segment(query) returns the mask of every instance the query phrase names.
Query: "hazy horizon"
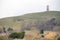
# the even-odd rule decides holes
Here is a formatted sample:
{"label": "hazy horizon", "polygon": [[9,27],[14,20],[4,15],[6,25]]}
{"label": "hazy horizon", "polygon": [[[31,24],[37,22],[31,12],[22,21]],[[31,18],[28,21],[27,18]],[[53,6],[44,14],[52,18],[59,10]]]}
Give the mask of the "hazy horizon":
{"label": "hazy horizon", "polygon": [[46,6],[49,5],[50,12],[51,11],[60,11],[60,5],[59,7],[60,3],[60,0],[0,0],[0,18],[3,18],[13,16],[23,15],[28,13],[37,12],[46,11]]}

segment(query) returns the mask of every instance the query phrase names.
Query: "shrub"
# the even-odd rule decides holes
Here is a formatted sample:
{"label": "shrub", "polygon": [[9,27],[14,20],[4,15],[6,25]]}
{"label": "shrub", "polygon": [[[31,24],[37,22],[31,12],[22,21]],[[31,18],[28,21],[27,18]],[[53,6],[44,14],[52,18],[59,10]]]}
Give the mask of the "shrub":
{"label": "shrub", "polygon": [[39,32],[42,34],[44,34],[44,30],[43,29]]}
{"label": "shrub", "polygon": [[9,27],[9,28],[6,30],[10,32],[14,30],[13,29]]}
{"label": "shrub", "polygon": [[58,37],[57,40],[60,40],[60,37]]}
{"label": "shrub", "polygon": [[19,39],[23,39],[25,34],[25,32],[18,33],[14,32],[16,33],[12,33],[8,36],[11,38],[15,39],[15,38]]}

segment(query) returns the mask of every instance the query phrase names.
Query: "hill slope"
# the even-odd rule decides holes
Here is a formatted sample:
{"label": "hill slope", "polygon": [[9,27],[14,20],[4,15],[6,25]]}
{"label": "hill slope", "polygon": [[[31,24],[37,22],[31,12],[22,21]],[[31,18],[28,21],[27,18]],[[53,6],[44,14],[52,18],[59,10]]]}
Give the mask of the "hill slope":
{"label": "hill slope", "polygon": [[47,12],[42,12],[32,13],[26,14],[22,16],[11,17],[7,18],[0,19],[0,27],[8,27],[6,28],[11,27],[14,29],[19,29],[20,31],[21,27],[23,29],[30,29],[32,27],[37,27],[39,29],[43,29],[47,30],[45,29],[49,30],[53,29],[55,27],[56,29],[57,26],[60,27],[60,12],[58,11],[47,11],[49,12],[45,11]]}

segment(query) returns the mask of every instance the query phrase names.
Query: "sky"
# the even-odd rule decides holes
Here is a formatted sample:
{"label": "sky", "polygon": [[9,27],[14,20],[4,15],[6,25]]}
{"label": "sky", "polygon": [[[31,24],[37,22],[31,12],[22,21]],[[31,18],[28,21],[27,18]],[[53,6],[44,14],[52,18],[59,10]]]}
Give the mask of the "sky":
{"label": "sky", "polygon": [[49,10],[52,11],[60,11],[60,0],[0,0],[0,18],[2,18],[14,16],[22,15],[34,12],[39,12],[46,11],[46,6],[49,5]]}

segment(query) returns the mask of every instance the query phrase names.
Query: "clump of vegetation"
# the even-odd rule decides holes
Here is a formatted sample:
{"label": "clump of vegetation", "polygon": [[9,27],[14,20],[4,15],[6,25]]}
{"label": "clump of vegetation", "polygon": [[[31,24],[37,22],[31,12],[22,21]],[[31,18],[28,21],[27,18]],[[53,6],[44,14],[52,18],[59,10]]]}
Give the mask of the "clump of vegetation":
{"label": "clump of vegetation", "polygon": [[15,38],[19,39],[23,39],[24,38],[25,32],[18,33],[14,32],[16,33],[11,33],[9,36],[10,38],[15,39]]}
{"label": "clump of vegetation", "polygon": [[58,37],[57,40],[60,40],[60,37]]}
{"label": "clump of vegetation", "polygon": [[0,39],[0,40],[4,40],[1,36]]}

